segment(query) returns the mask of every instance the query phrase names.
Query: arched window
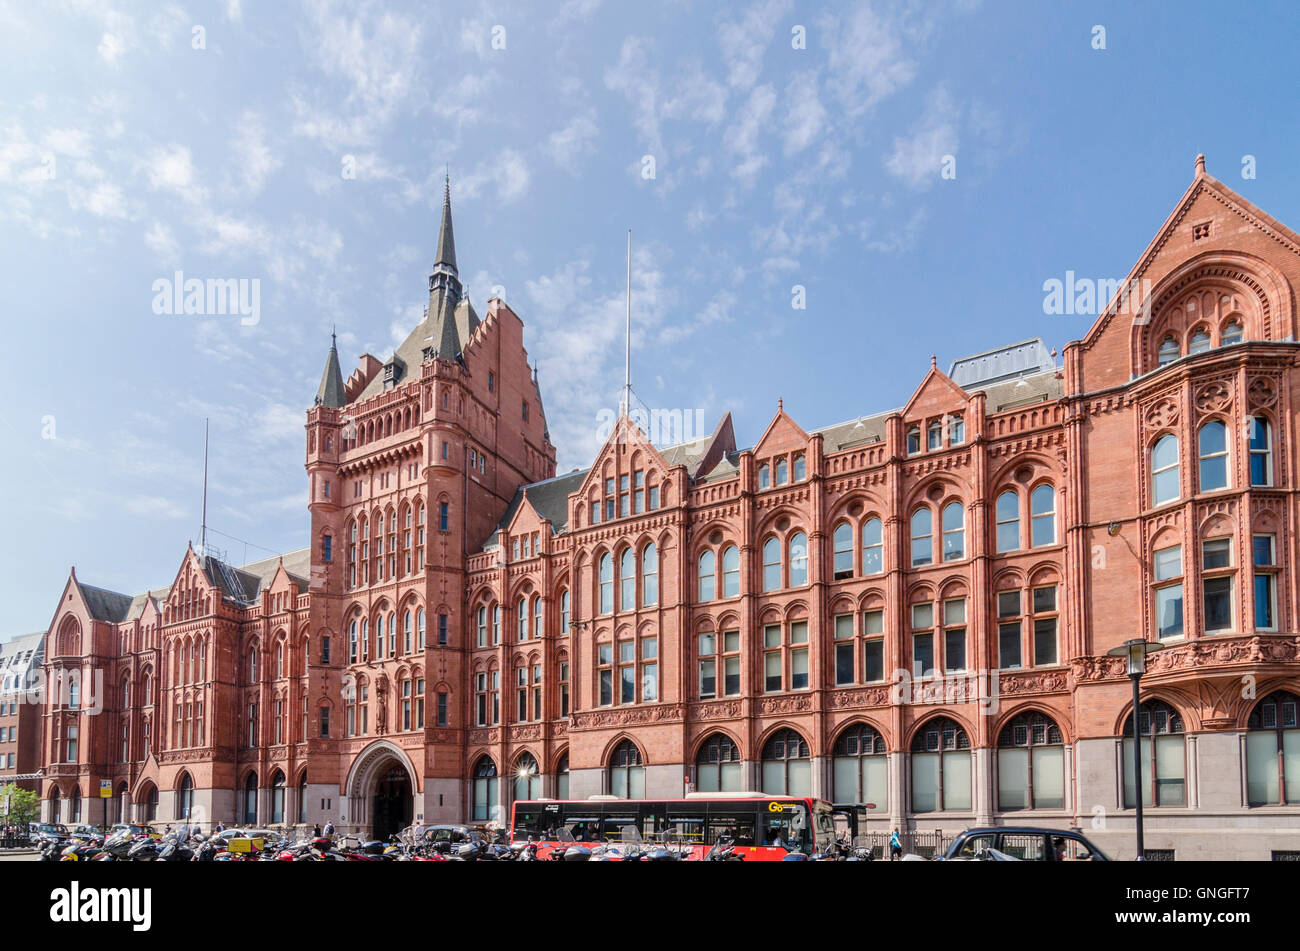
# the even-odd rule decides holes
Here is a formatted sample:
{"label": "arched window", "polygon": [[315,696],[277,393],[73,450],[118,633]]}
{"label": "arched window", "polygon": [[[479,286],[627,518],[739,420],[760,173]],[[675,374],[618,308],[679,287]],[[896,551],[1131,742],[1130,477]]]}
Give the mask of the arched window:
{"label": "arched window", "polygon": [[722,553],[723,581],[723,597],[728,598],[740,596],[740,562],[738,548],[734,546],[727,546]]}
{"label": "arched window", "polygon": [[568,588],[561,590],[560,598],[561,618],[559,635],[564,636],[569,633],[570,621],[570,598]]}
{"label": "arched window", "polygon": [[476,643],[478,647],[483,647],[487,646],[487,610],[486,606],[480,606],[477,611],[476,619],[477,637]]}
{"label": "arched window", "polygon": [[964,547],[964,510],[961,502],[953,501],[946,505],[942,511],[942,523],[943,561],[949,561],[961,560],[965,556]]}
{"label": "arched window", "polygon": [[702,602],[707,602],[715,599],[716,591],[716,570],[715,565],[716,557],[712,549],[707,549],[700,554],[698,561],[698,599]]}
{"label": "arched window", "polygon": [[1269,486],[1273,485],[1271,442],[1271,432],[1269,420],[1263,416],[1255,416],[1250,419],[1248,437],[1251,486]]}
{"label": "arched window", "polygon": [[192,817],[194,793],[193,780],[187,771],[182,777],[181,783],[177,791],[176,804],[176,817],[181,820],[187,820]]}
{"label": "arched window", "polygon": [[247,679],[249,683],[256,683],[258,678],[257,675],[257,649],[254,647],[249,650],[248,657]]}
{"label": "arched window", "polygon": [[599,558],[599,613],[603,615],[613,613],[613,563],[611,554],[606,552]]}
{"label": "arched window", "polygon": [[701,746],[696,759],[696,789],[701,792],[738,791],[744,789],[740,753],[734,742],[724,734],[714,734]]}
{"label": "arched window", "polygon": [[349,663],[356,663],[358,659],[358,633],[357,620],[353,619],[350,623],[349,628]]}
{"label": "arched window", "polygon": [[644,769],[640,752],[630,740],[625,740],[616,747],[611,757],[609,768],[609,785],[610,793],[619,798],[644,799]]}
{"label": "arched window", "polygon": [[1227,427],[1222,420],[1212,420],[1201,427],[1198,434],[1199,470],[1200,491],[1204,491],[1227,488],[1229,468],[1227,436]]}
{"label": "arched window", "polygon": [[1300,698],[1290,692],[1278,691],[1268,695],[1256,705],[1249,717],[1246,738],[1248,803],[1252,806],[1275,804],[1283,805],[1300,803]]}
{"label": "arched window", "polygon": [[1211,348],[1211,338],[1207,328],[1203,326],[1197,328],[1191,337],[1189,343],[1189,354],[1196,354],[1207,351]]}
{"label": "arched window", "polygon": [[852,577],[853,573],[853,540],[852,526],[847,522],[841,522],[835,526],[832,537],[833,557],[833,576],[836,581]]}
{"label": "arched window", "polygon": [[59,823],[63,820],[60,811],[60,795],[58,787],[52,787],[49,799],[50,807],[50,821],[53,823]]}
{"label": "arched window", "polygon": [[931,510],[925,505],[915,511],[911,517],[911,566],[916,567],[928,565],[933,562],[933,518]]}
{"label": "arched window", "polygon": [[921,448],[921,432],[919,427],[915,426],[908,430],[906,437],[906,451],[909,456],[920,452]]}
{"label": "arched window", "polygon": [[758,486],[760,490],[769,488],[771,483],[770,468],[768,464],[762,464],[758,471]]}
{"label": "arched window", "polygon": [[1051,719],[1037,712],[1028,712],[1014,717],[1000,732],[998,744],[998,808],[1004,811],[1024,809],[1064,809],[1064,746],[1061,730]]}
{"label": "arched window", "polygon": [[940,421],[936,420],[930,423],[927,428],[927,448],[932,451],[942,449],[942,425]]}
{"label": "arched window", "polygon": [[[416,613],[416,635],[417,649],[423,651],[426,647],[426,634],[425,613],[423,608],[417,608]],[[445,637],[440,638],[440,644],[445,646],[446,642]],[[440,632],[441,635],[445,635],[445,626]]]}
{"label": "arched window", "polygon": [[1179,453],[1178,438],[1172,434],[1165,434],[1156,441],[1151,452],[1152,483],[1153,503],[1159,505],[1179,498]]}
{"label": "arched window", "polygon": [[635,567],[635,555],[631,547],[627,547],[621,554],[619,567],[620,595],[619,610],[625,612],[632,611],[636,608],[635,595],[636,578]]}
{"label": "arched window", "polygon": [[516,612],[517,626],[517,641],[523,641],[528,638],[528,607],[526,599],[520,598],[517,604]]}
{"label": "arched window", "polygon": [[542,794],[542,782],[536,759],[529,753],[525,752],[516,759],[514,770],[514,802],[538,799]]}
{"label": "arched window", "polygon": [[543,617],[543,603],[540,595],[535,595],[533,599],[533,636],[536,638],[541,638],[544,632]]}
{"label": "arched window", "polygon": [[283,773],[277,770],[272,779],[271,814],[270,823],[277,825],[284,823],[286,781]]}
{"label": "arched window", "polygon": [[256,772],[250,772],[244,786],[242,800],[242,821],[244,825],[257,826],[257,808],[258,786]]}
{"label": "arched window", "polygon": [[1052,485],[1045,483],[1034,488],[1030,494],[1031,524],[1031,547],[1039,547],[1052,545],[1056,543],[1055,523],[1055,491]]}
{"label": "arched window", "polygon": [[556,767],[556,798],[561,800],[569,798],[569,763],[568,754],[566,753],[560,757]]}
{"label": "arched window", "polygon": [[413,620],[411,611],[409,608],[404,612],[403,621],[403,653],[408,654],[412,652],[413,646]]}
{"label": "arched window", "polygon": [[148,823],[156,821],[159,797],[159,792],[155,785],[150,784],[144,797],[143,822]]}
{"label": "arched window", "polygon": [[497,801],[497,770],[495,764],[490,757],[485,756],[480,758],[474,769],[472,785],[473,819],[477,821],[485,821],[491,818],[492,811]]}
{"label": "arched window", "polygon": [[1243,329],[1241,324],[1235,320],[1230,320],[1223,328],[1221,335],[1221,345],[1226,346],[1236,344],[1241,342],[1243,335]]}
{"label": "arched window", "polygon": [[770,795],[811,796],[811,763],[809,746],[800,734],[790,729],[781,729],[765,743],[762,752],[761,775],[762,793]]}
{"label": "arched window", "polygon": [[492,608],[492,646],[500,644],[501,640],[501,605],[493,603]]}
{"label": "arched window", "polygon": [[655,606],[658,602],[658,569],[657,548],[652,541],[646,545],[642,552],[642,562],[641,566],[642,574],[642,607]]}
{"label": "arched window", "polygon": [[284,645],[284,641],[278,641],[276,645],[276,679],[283,679],[285,676],[285,668]]}
{"label": "arched window", "polygon": [[968,735],[961,726],[949,718],[938,717],[929,721],[918,730],[911,743],[912,808],[914,812],[926,812],[956,810],[965,811],[971,809],[971,747]]}
{"label": "arched window", "polygon": [[70,820],[73,824],[82,822],[81,809],[82,800],[80,787],[74,787],[70,800],[71,812]]}
{"label": "arched window", "polygon": [[768,538],[764,543],[762,551],[763,563],[762,567],[763,575],[763,592],[781,590],[781,546],[779,540],[774,536]]}
{"label": "arched window", "polygon": [[1013,551],[1020,548],[1020,509],[1018,492],[1011,490],[1007,490],[998,496],[996,504],[996,551],[1000,553]]}
{"label": "arched window", "polygon": [[777,460],[775,467],[775,485],[784,485],[788,480],[788,464],[785,458],[783,457]]}
{"label": "arched window", "polygon": [[[1181,806],[1186,804],[1184,727],[1180,715],[1168,704],[1158,699],[1141,704],[1139,720],[1142,799],[1143,805]],[[1133,770],[1133,717],[1131,713],[1123,727],[1124,808],[1133,808],[1136,800]]]}
{"label": "arched window", "polygon": [[1177,360],[1181,355],[1179,343],[1172,335],[1168,335],[1160,345],[1157,354],[1157,364],[1162,367]]}
{"label": "arched window", "polygon": [[795,482],[803,481],[806,477],[806,460],[804,455],[800,454],[794,457],[793,464],[793,478]]}
{"label": "arched window", "polygon": [[841,732],[833,748],[833,794],[835,802],[864,804],[869,812],[888,811],[888,786],[887,749],[883,737],[872,727],[860,723],[851,725]]}
{"label": "arched window", "polygon": [[862,569],[864,576],[883,572],[883,546],[882,523],[880,519],[872,517],[866,520],[862,526]]}
{"label": "arched window", "polygon": [[297,790],[297,799],[298,811],[297,822],[304,825],[307,821],[307,804],[308,800],[307,779],[307,774],[304,769],[300,777]]}
{"label": "arched window", "polygon": [[802,532],[795,532],[789,541],[790,577],[789,587],[795,587],[802,586],[808,584],[808,563],[807,536]]}

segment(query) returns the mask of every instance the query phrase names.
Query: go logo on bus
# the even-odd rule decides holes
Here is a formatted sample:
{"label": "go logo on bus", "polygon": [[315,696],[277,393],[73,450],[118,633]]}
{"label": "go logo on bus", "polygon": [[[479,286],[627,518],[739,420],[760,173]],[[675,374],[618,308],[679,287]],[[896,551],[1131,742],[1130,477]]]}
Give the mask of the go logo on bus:
{"label": "go logo on bus", "polygon": [[769,802],[768,811],[773,813],[784,812],[786,807],[784,803],[772,801],[774,802]]}

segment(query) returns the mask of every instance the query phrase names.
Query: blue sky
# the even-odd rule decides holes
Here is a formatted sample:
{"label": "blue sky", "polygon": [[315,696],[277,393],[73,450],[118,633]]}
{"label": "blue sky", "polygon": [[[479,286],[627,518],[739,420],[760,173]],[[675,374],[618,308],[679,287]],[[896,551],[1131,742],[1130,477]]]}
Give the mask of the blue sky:
{"label": "blue sky", "polygon": [[[753,444],[783,397],[787,411],[809,429],[902,405],[937,353],[941,367],[964,354],[1035,335],[1057,348],[1087,331],[1089,316],[1045,316],[1043,282],[1066,275],[1122,278],[1191,180],[1195,154],[1205,152],[1210,172],[1283,221],[1300,225],[1300,126],[1292,63],[1300,13],[1289,2],[1240,8],[1196,3],[621,3],[581,0],[562,3],[62,2],[0,4],[0,237],[6,361],[0,378],[1,490],[9,501],[0,638],[47,625],[70,564],[86,582],[129,592],[169,583],[200,518],[204,416],[213,419],[209,522],[234,561],[300,548],[307,530],[302,425],[336,324],[345,375],[365,350],[385,358],[420,316],[433,253],[444,166],[451,170],[460,272],[480,313],[496,285],[524,321],[562,471],[590,462],[602,412],[617,405],[622,366],[625,229],[634,230],[633,386],[646,407],[735,414],[739,443]],[[259,280],[259,320],[154,314],[152,283],[181,269],[187,277]],[[805,288],[806,309],[792,308],[794,286]]]}

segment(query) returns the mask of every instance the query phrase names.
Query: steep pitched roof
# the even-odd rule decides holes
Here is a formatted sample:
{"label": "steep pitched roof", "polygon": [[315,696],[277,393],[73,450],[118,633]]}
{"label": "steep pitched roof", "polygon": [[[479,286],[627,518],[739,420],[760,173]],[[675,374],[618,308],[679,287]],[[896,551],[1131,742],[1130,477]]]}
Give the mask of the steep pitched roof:
{"label": "steep pitched roof", "polygon": [[539,516],[551,524],[554,533],[561,533],[567,528],[568,496],[580,488],[590,469],[580,469],[567,474],[519,487],[498,524],[497,530],[484,545],[484,550],[497,546],[499,533],[507,529],[522,504],[526,494],[528,502]]}
{"label": "steep pitched roof", "polygon": [[336,338],[332,334],[332,344],[329,351],[325,368],[315,401],[315,405],[322,405],[334,408],[339,408],[345,405],[344,384],[336,346]]}
{"label": "steep pitched roof", "polygon": [[118,623],[125,619],[133,601],[131,596],[85,584],[79,581],[77,583],[91,617],[97,620]]}

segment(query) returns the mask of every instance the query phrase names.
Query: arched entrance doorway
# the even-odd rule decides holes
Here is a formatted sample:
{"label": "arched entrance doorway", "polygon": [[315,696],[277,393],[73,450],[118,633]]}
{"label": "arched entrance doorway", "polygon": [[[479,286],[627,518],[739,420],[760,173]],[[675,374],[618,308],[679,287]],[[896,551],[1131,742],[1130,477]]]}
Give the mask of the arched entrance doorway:
{"label": "arched entrance doorway", "polygon": [[413,793],[409,776],[400,764],[392,762],[390,767],[377,777],[372,802],[372,833],[375,839],[386,840],[411,824]]}

